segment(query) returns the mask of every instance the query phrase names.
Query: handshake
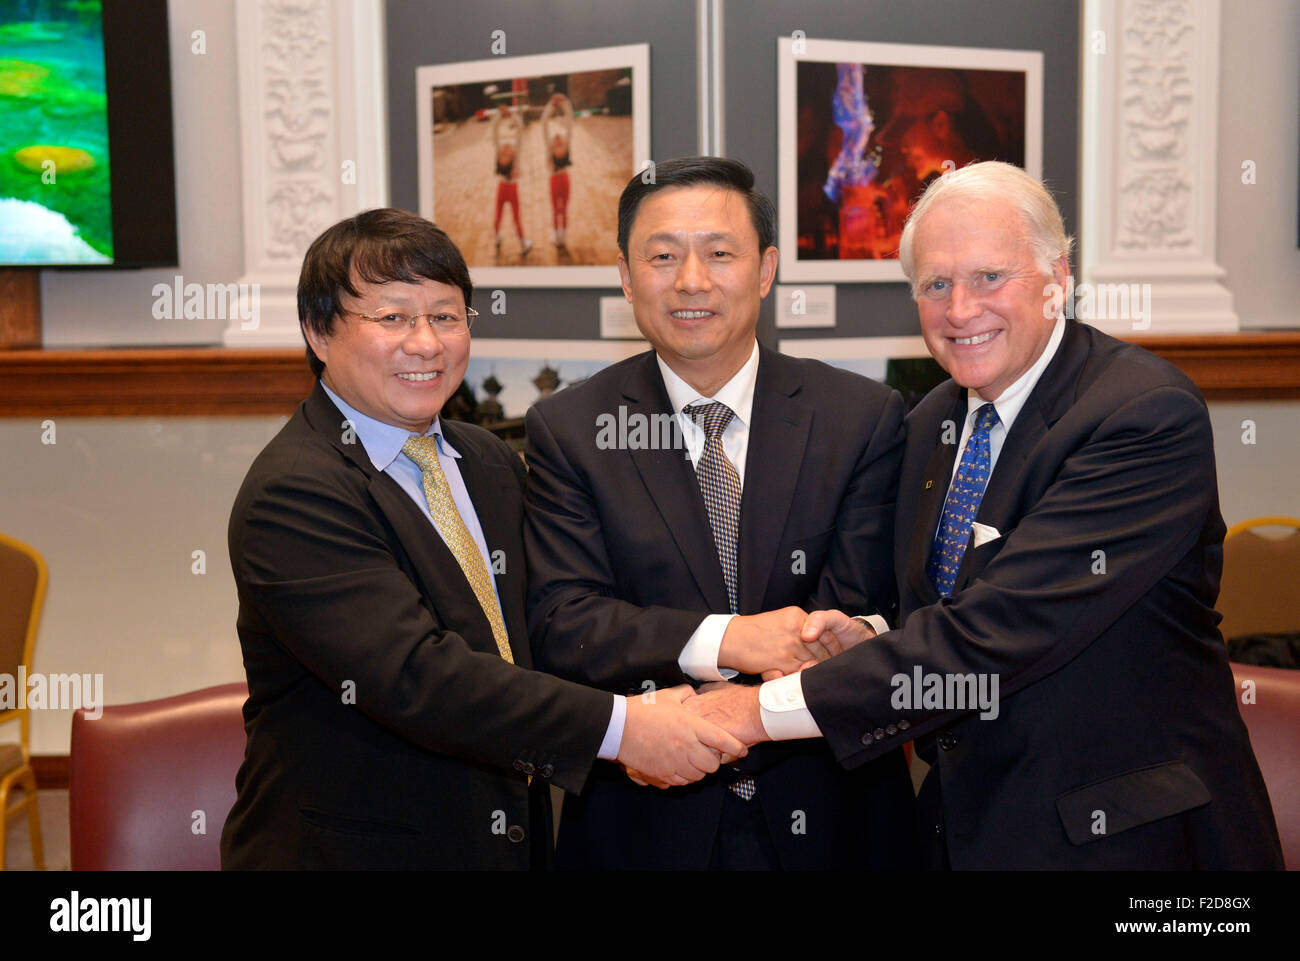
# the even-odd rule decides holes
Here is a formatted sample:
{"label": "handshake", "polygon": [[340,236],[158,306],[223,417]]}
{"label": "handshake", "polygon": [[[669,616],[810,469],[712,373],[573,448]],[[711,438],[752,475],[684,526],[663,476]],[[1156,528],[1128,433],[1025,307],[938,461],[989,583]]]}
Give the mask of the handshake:
{"label": "handshake", "polygon": [[[757,687],[715,682],[702,687],[698,694],[687,684],[627,698],[627,712],[618,761],[636,784],[665,788],[690,784],[746,755],[750,746],[769,739],[762,725]],[[801,608],[790,607],[757,615],[733,617],[719,647],[718,666],[771,680],[803,670],[874,636],[872,628],[838,611],[819,611],[806,615]]]}

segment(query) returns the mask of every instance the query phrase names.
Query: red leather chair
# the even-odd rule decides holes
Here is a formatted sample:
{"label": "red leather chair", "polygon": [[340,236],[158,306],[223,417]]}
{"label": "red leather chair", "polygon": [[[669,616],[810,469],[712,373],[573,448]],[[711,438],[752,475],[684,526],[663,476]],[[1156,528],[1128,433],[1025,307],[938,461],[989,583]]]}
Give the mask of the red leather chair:
{"label": "red leather chair", "polygon": [[[1286,865],[1289,870],[1300,870],[1300,671],[1232,662],[1231,666],[1236,684],[1238,707],[1249,732],[1251,743],[1265,781],[1277,824]],[[1254,683],[1253,703],[1243,703],[1243,684],[1246,680]]]}
{"label": "red leather chair", "polygon": [[238,682],[147,702],[104,707],[102,717],[90,719],[83,708],[74,712],[70,751],[69,800],[71,869],[76,870],[220,870],[219,841],[224,821],[235,800],[235,778],[246,748],[241,708],[248,695],[247,684]]}

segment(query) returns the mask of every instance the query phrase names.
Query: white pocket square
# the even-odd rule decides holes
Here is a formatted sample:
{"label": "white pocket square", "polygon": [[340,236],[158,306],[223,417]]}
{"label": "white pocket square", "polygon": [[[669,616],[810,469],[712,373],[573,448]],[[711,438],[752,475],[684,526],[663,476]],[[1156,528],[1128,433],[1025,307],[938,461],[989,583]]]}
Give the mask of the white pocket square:
{"label": "white pocket square", "polygon": [[977,548],[988,542],[999,539],[1002,535],[996,528],[973,521],[972,528],[973,536],[972,547]]}

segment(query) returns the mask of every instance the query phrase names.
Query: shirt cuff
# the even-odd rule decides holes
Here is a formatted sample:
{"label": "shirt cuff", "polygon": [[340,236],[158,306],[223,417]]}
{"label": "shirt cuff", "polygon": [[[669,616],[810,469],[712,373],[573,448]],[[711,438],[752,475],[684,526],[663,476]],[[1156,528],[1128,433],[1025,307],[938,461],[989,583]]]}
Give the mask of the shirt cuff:
{"label": "shirt cuff", "polygon": [[710,681],[727,680],[738,676],[738,671],[728,668],[719,669],[718,660],[721,643],[727,627],[734,615],[728,614],[712,614],[706,616],[687,642],[679,655],[678,664],[683,673],[698,681]]}
{"label": "shirt cuff", "polygon": [[868,626],[872,628],[877,636],[887,633],[891,629],[886,619],[882,616],[878,614],[860,615],[853,618],[853,619],[862,621]]}
{"label": "shirt cuff", "polygon": [[609,761],[616,761],[619,753],[626,720],[626,698],[621,695],[614,695],[614,700],[612,712],[605,736],[601,744],[598,754],[599,759]]}
{"label": "shirt cuff", "polygon": [[774,680],[763,683],[759,689],[760,718],[764,728],[771,740],[782,740],[817,737],[823,734],[807,708],[802,689],[802,671]]}

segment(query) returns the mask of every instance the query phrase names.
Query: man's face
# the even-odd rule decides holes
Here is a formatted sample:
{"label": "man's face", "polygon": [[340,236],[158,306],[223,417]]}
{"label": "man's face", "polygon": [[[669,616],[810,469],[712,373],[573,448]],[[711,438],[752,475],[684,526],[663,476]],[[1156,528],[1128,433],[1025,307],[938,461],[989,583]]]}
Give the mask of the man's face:
{"label": "man's face", "polygon": [[760,301],[768,293],[774,278],[779,254],[774,246],[760,253],[757,234],[745,198],[736,191],[713,185],[665,188],[646,197],[639,207],[628,238],[628,254],[617,261],[625,295],[633,307],[637,326],[667,364],[697,389],[721,387],[748,359],[753,346]]}
{"label": "man's face", "polygon": [[[436,334],[425,316],[420,319],[414,330],[386,331],[382,325],[347,313],[336,318],[332,335],[325,338],[308,329],[308,340],[319,359],[326,365],[321,380],[354,409],[384,423],[423,434],[463,380],[469,356],[470,340],[468,328],[456,335]],[[463,318],[466,313],[463,292],[457,287],[427,279],[414,283],[396,281],[380,284],[358,282],[354,276],[353,285],[360,295],[354,299],[343,293],[340,298],[343,309],[377,317],[392,312],[407,314],[453,313]]]}
{"label": "man's face", "polygon": [[913,246],[921,331],[932,356],[962,387],[975,389],[984,400],[993,401],[1033,365],[1048,343],[1055,321],[1060,294],[1046,294],[1043,289],[1054,282],[1064,291],[1068,266],[1063,255],[1047,275],[1040,270],[1027,239],[1027,229],[1017,212],[1004,200],[942,202],[928,212],[917,226]]}

